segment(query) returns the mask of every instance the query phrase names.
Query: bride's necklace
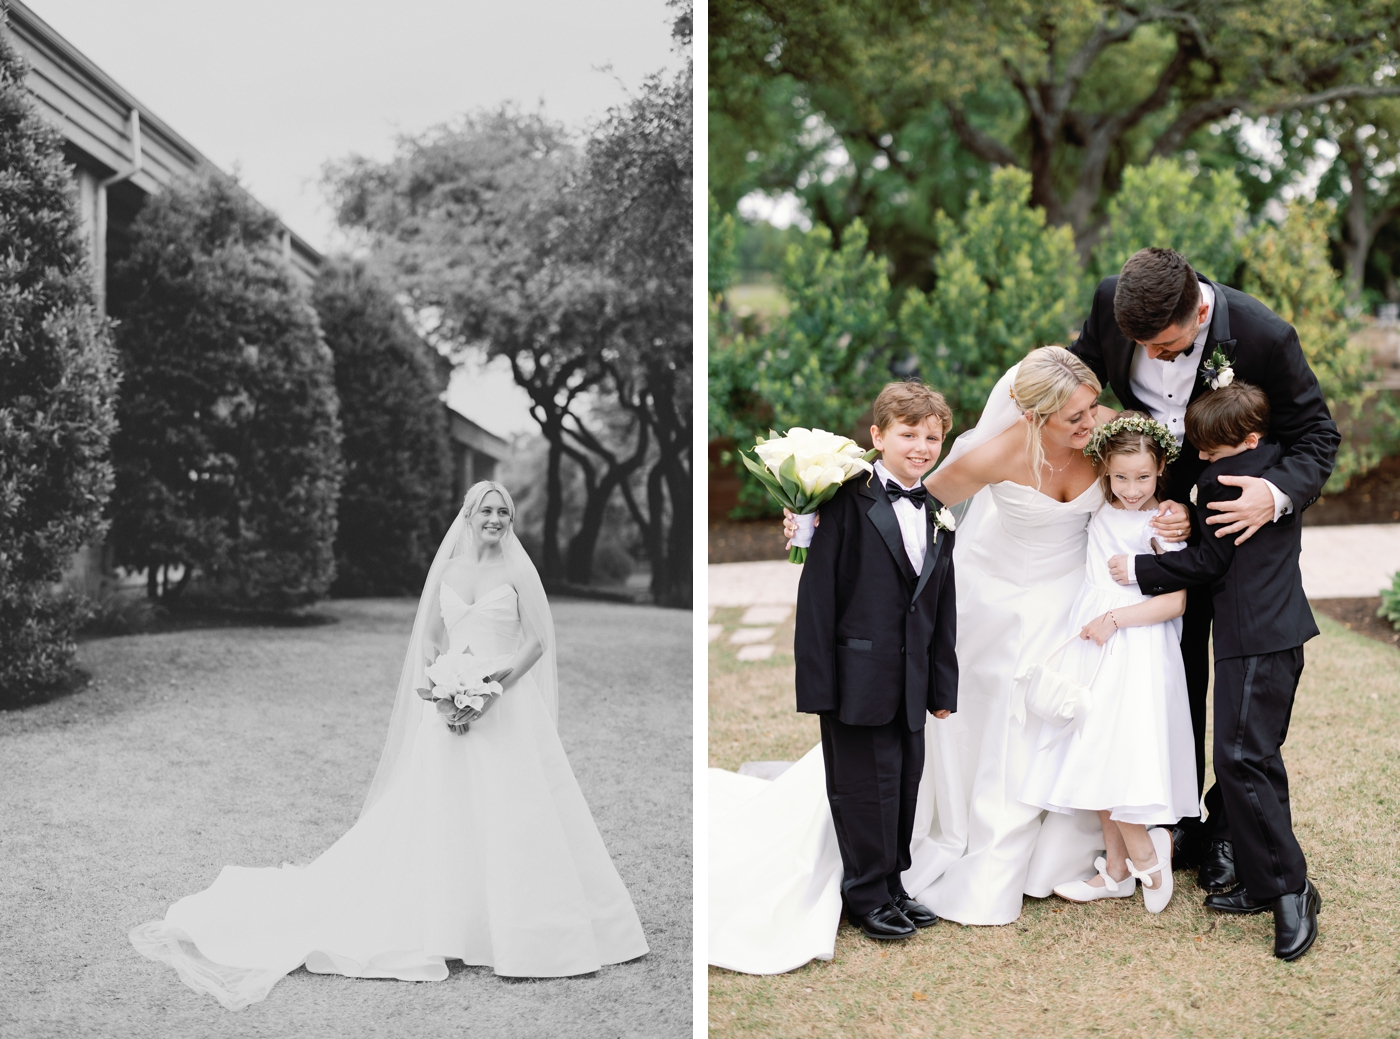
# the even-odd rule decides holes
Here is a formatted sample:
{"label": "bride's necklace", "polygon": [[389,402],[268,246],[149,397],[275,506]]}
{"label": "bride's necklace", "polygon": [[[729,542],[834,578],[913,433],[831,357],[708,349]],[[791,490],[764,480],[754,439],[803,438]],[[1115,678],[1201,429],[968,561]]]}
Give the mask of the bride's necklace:
{"label": "bride's necklace", "polygon": [[1063,466],[1057,468],[1049,461],[1048,456],[1043,463],[1052,470],[1052,475],[1056,475],[1066,470],[1074,460],[1074,455],[1072,453]]}

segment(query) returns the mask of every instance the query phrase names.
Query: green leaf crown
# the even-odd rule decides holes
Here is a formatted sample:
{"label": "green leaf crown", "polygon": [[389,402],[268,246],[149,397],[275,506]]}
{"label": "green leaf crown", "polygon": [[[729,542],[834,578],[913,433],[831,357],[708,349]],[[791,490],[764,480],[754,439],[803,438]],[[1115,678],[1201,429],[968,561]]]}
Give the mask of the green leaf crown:
{"label": "green leaf crown", "polygon": [[1089,443],[1084,450],[1085,455],[1096,461],[1101,461],[1101,452],[1107,440],[1118,433],[1126,431],[1143,435],[1152,439],[1162,447],[1167,463],[1174,461],[1179,454],[1180,448],[1175,438],[1164,424],[1154,419],[1135,414],[1126,414],[1099,426],[1093,431]]}

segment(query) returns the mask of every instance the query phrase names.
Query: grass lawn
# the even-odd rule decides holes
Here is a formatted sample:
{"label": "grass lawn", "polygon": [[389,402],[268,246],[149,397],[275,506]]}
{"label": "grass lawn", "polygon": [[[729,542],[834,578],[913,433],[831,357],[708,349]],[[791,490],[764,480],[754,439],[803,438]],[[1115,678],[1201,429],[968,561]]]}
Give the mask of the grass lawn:
{"label": "grass lawn", "polygon": [[511,980],[452,961],[450,978],[440,984],[366,980],[293,972],[264,1001],[234,1014],[185,987],[170,967],[140,958],[125,937],[132,926],[162,916],[170,902],[209,886],[225,863],[264,867],[313,860],[354,822],[378,759],[415,606],[408,600],[354,600],[322,606],[341,622],[314,628],[225,628],[92,640],[80,647],[80,663],[94,678],[84,691],[0,718],[0,1037],[106,1037],[615,1036],[689,1036],[691,1029],[691,613],[567,599],[554,605],[561,681],[560,735],[602,835],[638,910],[651,952],[643,958],[573,979]]}
{"label": "grass lawn", "polygon": [[[1307,645],[1307,661],[1285,749],[1296,829],[1323,897],[1320,938],[1304,959],[1287,965],[1272,958],[1272,915],[1230,918],[1205,911],[1192,874],[1177,872],[1178,894],[1163,915],[1150,917],[1140,899],[1077,906],[1057,899],[1027,900],[1021,920],[1006,927],[965,927],[945,921],[904,943],[875,943],[843,922],[831,963],[814,962],[785,975],[759,978],[710,967],[709,1022],[714,1037],[905,1036],[1070,1036],[1387,1037],[1400,1035],[1400,653],[1319,616],[1322,635]],[[710,764],[732,770],[745,760],[793,760],[818,741],[817,719],[793,713],[791,621],[778,633],[778,651],[769,661],[741,663],[726,640],[741,611],[721,609],[711,620],[727,630],[710,648]]]}

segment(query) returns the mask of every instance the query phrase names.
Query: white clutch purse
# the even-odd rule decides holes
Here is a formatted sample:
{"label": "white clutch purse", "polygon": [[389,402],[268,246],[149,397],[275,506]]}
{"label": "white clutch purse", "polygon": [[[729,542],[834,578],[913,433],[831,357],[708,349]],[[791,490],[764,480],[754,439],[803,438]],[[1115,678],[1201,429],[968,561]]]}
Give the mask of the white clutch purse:
{"label": "white clutch purse", "polygon": [[1015,706],[1014,716],[1018,722],[1024,723],[1027,711],[1052,724],[1065,726],[1052,742],[1056,742],[1078,727],[1092,707],[1092,686],[1107,650],[1107,642],[1102,647],[1093,673],[1086,683],[1055,669],[1066,648],[1079,639],[1077,633],[1062,643],[1041,662],[1030,667],[1016,677],[1013,691]]}

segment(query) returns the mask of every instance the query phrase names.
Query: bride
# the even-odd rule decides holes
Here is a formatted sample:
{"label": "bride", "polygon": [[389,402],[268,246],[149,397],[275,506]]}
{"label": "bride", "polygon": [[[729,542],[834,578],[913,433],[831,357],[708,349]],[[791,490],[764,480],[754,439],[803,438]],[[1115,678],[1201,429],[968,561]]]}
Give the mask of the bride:
{"label": "bride", "polygon": [[[400,680],[386,744],[360,817],[352,828],[309,866],[272,868],[225,866],[212,886],[171,905],[164,918],[135,928],[129,935],[138,952],[171,965],[188,986],[235,1010],[263,999],[281,978],[304,963],[310,972],[419,981],[446,979],[448,958],[491,967],[499,975],[533,977],[577,976],[648,952],[636,912],[598,832],[557,736],[557,676],[553,619],[538,575],[512,529],[514,502],[501,484],[483,481],[472,486],[428,573]],[[473,655],[502,662],[492,676],[504,689],[479,712],[467,707],[465,729],[450,730],[443,716],[415,692],[439,649],[458,654],[469,647]]]}
{"label": "bride", "polygon": [[[941,916],[963,924],[1007,924],[1020,917],[1022,896],[1048,897],[1056,884],[1089,877],[1102,838],[1093,813],[1049,814],[1019,801],[1016,796],[1039,731],[1038,719],[1013,723],[1012,677],[1042,659],[1065,637],[1085,564],[1088,520],[1102,503],[1094,466],[1082,453],[1094,427],[1115,413],[1096,404],[1102,387],[1088,367],[1061,346],[1036,349],[996,383],[977,426],[958,438],[944,463],[925,481],[928,492],[949,506],[972,499],[958,526],[955,546],[959,680],[958,709],[950,718],[925,725],[926,763],[918,794],[911,867],[903,876],[905,889]],[[746,973],[776,973],[794,969],[812,958],[831,959],[840,915],[841,865],[825,791],[820,745],[772,782],[712,769],[710,773],[710,963]]]}

